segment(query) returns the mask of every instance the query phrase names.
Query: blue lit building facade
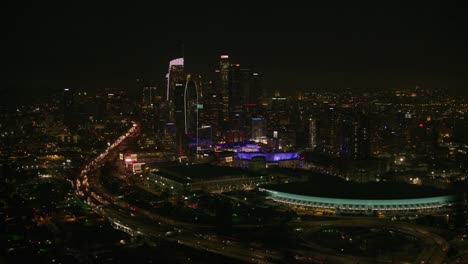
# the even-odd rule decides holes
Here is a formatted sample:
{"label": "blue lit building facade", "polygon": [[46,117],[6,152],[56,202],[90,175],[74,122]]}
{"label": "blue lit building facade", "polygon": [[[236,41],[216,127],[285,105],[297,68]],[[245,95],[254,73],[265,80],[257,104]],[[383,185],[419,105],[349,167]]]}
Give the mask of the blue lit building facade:
{"label": "blue lit building facade", "polygon": [[365,199],[353,199],[333,198],[301,195],[266,189],[260,189],[260,191],[266,192],[271,200],[284,204],[318,210],[330,210],[339,213],[351,213],[374,214],[382,213],[389,214],[389,213],[393,214],[412,213],[420,211],[427,211],[440,210],[445,208],[453,203],[455,199],[455,196],[451,195],[431,197],[410,199],[387,199],[383,200]]}

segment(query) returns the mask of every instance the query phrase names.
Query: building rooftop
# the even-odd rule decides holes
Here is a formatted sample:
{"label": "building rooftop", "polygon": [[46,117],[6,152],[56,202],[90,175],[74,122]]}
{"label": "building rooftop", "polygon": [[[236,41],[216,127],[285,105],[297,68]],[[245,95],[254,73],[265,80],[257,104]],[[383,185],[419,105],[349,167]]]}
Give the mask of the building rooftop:
{"label": "building rooftop", "polygon": [[312,176],[308,182],[298,182],[275,185],[267,185],[262,188],[270,190],[294,194],[310,196],[334,198],[357,199],[372,199],[376,200],[393,199],[404,199],[421,198],[438,196],[451,195],[448,191],[428,186],[413,185],[401,182],[371,182],[363,183],[349,182],[338,177],[322,175],[318,175]]}
{"label": "building rooftop", "polygon": [[166,177],[173,179],[180,182],[195,182],[199,181],[206,180],[218,179],[226,177],[257,176],[255,172],[247,171],[239,168],[227,167],[216,166],[207,164],[198,164],[200,165],[181,166],[177,166],[161,168],[157,174]]}

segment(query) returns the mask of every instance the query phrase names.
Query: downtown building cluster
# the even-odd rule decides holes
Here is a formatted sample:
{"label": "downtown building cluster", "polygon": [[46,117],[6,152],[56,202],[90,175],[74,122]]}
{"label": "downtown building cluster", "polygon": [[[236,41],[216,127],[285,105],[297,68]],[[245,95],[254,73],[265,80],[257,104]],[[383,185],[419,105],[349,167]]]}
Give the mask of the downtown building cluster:
{"label": "downtown building cluster", "polygon": [[249,69],[243,68],[238,64],[231,63],[228,55],[221,55],[212,80],[206,80],[197,74],[190,74],[186,72],[183,58],[174,59],[170,61],[164,88],[153,86],[143,85],[139,88],[142,92],[142,110],[144,121],[144,127],[149,134],[155,135],[161,145],[167,148],[174,147],[178,156],[183,156],[206,150],[212,149],[216,143],[223,142],[228,143],[249,141],[253,140],[258,142],[266,138],[266,126],[265,113],[263,109],[265,97],[260,74]]}
{"label": "downtown building cluster", "polygon": [[[203,79],[199,74],[190,74],[185,71],[185,62],[182,57],[170,61],[164,87],[142,83],[140,88],[142,101],[141,108],[144,121],[143,125],[146,132],[158,140],[159,145],[167,149],[173,148],[180,157],[202,151],[214,149],[216,144],[238,144],[255,142],[260,145],[263,151],[272,151],[319,150],[352,159],[367,159],[370,155],[370,135],[367,109],[363,106],[343,108],[324,107],[311,104],[308,94],[297,97],[284,97],[277,91],[269,95],[270,89],[264,86],[262,74],[232,62],[228,55],[221,55],[211,80]],[[156,143],[152,138],[151,143]]]}
{"label": "downtown building cluster", "polygon": [[[138,89],[124,91],[115,89],[105,89],[95,94],[64,88],[61,106],[64,123],[67,130],[56,130],[60,141],[75,147],[83,143],[83,133],[103,131],[120,126],[123,116],[142,121],[142,137],[138,140],[141,157],[155,152],[163,152],[173,159],[203,155],[229,166],[250,167],[255,164],[250,160],[267,156],[261,153],[278,153],[277,157],[288,156],[280,153],[299,153],[296,159],[303,159],[302,166],[295,163],[291,167],[301,166],[307,169],[360,181],[373,181],[398,179],[413,183],[436,182],[439,177],[445,182],[464,177],[467,168],[466,161],[466,102],[462,99],[456,99],[437,89],[430,90],[419,87],[401,88],[373,92],[355,89],[342,89],[338,91],[297,91],[286,96],[263,84],[263,74],[232,62],[228,55],[221,55],[213,67],[212,76],[203,77],[199,74],[187,73],[185,61],[181,58],[168,62],[166,77],[159,83],[150,83],[138,80]],[[258,167],[275,166],[266,157]],[[153,157],[146,160],[159,160],[158,153],[153,153]],[[253,152],[257,154],[243,154],[239,152]]]}

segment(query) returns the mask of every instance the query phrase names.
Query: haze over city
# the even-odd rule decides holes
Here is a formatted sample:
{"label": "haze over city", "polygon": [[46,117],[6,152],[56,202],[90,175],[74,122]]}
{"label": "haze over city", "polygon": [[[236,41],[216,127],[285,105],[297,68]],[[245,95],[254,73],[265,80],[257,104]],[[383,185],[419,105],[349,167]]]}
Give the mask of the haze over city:
{"label": "haze over city", "polygon": [[385,89],[400,86],[411,86],[415,85],[448,89],[453,92],[463,93],[467,84],[465,74],[467,69],[466,30],[467,23],[463,8],[447,3],[432,1],[413,3],[395,1],[387,4],[344,4],[328,3],[265,5],[256,3],[220,4],[216,5],[188,3],[181,6],[156,3],[149,5],[112,5],[96,4],[92,6],[67,3],[62,6],[46,5],[24,7],[10,2],[7,17],[9,38],[8,61],[9,85],[27,90],[44,90],[57,89],[63,86],[88,87],[127,87],[135,78],[164,79],[165,62],[182,54],[182,44],[189,71],[201,72],[205,77],[214,70],[212,66],[218,54],[229,53],[241,64],[249,66],[254,65],[268,77],[265,81],[272,90],[279,89],[283,91],[300,90],[356,88]]}

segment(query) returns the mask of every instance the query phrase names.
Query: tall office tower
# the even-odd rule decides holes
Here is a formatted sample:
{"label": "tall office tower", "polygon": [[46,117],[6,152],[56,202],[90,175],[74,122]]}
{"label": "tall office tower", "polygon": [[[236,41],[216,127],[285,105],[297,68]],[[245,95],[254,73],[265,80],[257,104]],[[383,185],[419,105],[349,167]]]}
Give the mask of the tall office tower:
{"label": "tall office tower", "polygon": [[74,100],[73,91],[69,88],[65,88],[63,91],[63,119],[64,125],[65,125],[71,130],[72,130],[76,129],[75,118],[74,104]]}
{"label": "tall office tower", "polygon": [[159,140],[163,149],[172,150],[176,150],[176,128],[174,123],[163,123],[162,127]]}
{"label": "tall office tower", "polygon": [[255,104],[256,102],[253,92],[252,88],[253,84],[253,77],[250,69],[242,68],[240,70],[239,78],[240,78],[239,82],[240,88],[240,97],[241,105],[250,104]]}
{"label": "tall office tower", "polygon": [[257,72],[252,72],[251,76],[252,80],[251,89],[251,95],[253,98],[252,103],[254,103],[261,108],[267,103],[266,100],[267,99],[266,92],[264,88],[262,74]]}
{"label": "tall office tower", "polygon": [[93,102],[95,105],[95,117],[94,117],[97,121],[101,122],[101,121],[106,119],[107,118],[106,105],[106,98],[98,94],[96,95],[95,96]]}
{"label": "tall office tower", "polygon": [[284,131],[285,127],[289,124],[289,109],[290,109],[288,101],[286,97],[282,97],[278,94],[275,94],[275,97],[271,98],[271,107],[268,114],[269,125],[269,129],[268,133],[270,134],[274,131]]}
{"label": "tall office tower", "polygon": [[106,111],[109,116],[112,117],[120,116],[125,105],[126,100],[127,96],[123,92],[116,89],[107,88],[109,89],[104,89],[102,92],[105,98],[106,106]]}
{"label": "tall office tower", "polygon": [[327,104],[322,107],[318,109],[316,115],[318,116],[317,121],[317,144],[316,148],[320,151],[330,155],[338,156],[340,152],[339,142],[337,144],[337,137],[339,136],[337,132],[339,127],[338,116],[337,109],[333,106]]}
{"label": "tall office tower", "polygon": [[308,146],[313,152],[317,146],[317,119],[314,117],[309,117],[308,122],[308,131],[309,139]]}
{"label": "tall office tower", "polygon": [[241,127],[244,127],[244,132],[248,138],[251,137],[251,119],[255,117],[263,117],[265,113],[263,106],[262,98],[264,98],[260,96],[261,91],[256,90],[261,88],[261,81],[258,73],[245,68],[240,70],[240,80],[241,102],[242,107],[241,112]]}
{"label": "tall office tower", "polygon": [[203,88],[202,95],[200,98],[201,99],[205,97],[206,95],[211,94],[217,94],[218,92],[216,88],[217,88],[215,82],[211,81],[204,81],[202,84]]}
{"label": "tall office tower", "polygon": [[369,128],[370,130],[369,116],[363,113],[358,113],[356,117],[354,131],[353,130],[354,141],[353,154],[353,158],[357,160],[367,159],[371,156],[370,133]]}
{"label": "tall office tower", "polygon": [[204,107],[203,102],[204,102],[205,86],[207,82],[203,79],[201,75],[197,74],[191,74],[191,79],[194,83],[196,89],[196,93],[197,97],[196,99],[196,103],[197,125],[198,129],[201,125],[201,121],[203,120],[203,116],[204,112],[203,111]]}
{"label": "tall office tower", "polygon": [[184,96],[184,120],[185,134],[194,137],[196,136],[198,124],[198,111],[200,107],[201,109],[201,104],[199,104],[199,76],[188,75],[185,83]]}
{"label": "tall office tower", "polygon": [[188,151],[186,136],[185,117],[185,111],[186,107],[185,102],[185,96],[186,82],[178,82],[175,84],[174,95],[174,116],[176,133],[175,142],[177,155],[181,156],[186,155]]}
{"label": "tall office tower", "polygon": [[352,118],[348,116],[340,116],[338,128],[338,140],[340,157],[347,158],[352,158],[353,154],[353,150],[352,149],[354,144],[353,143],[354,130],[353,129],[354,126]]}
{"label": "tall office tower", "polygon": [[255,141],[256,142],[262,142],[262,140],[266,138],[266,120],[263,118],[252,118],[251,121],[252,122],[251,125],[252,132],[251,133],[251,139]]}
{"label": "tall office tower", "polygon": [[244,104],[242,107],[242,118],[241,122],[244,132],[244,133],[247,138],[251,138],[252,134],[250,133],[252,132],[251,127],[251,122],[252,118],[258,117],[262,117],[262,115],[259,115],[258,111],[258,106],[255,104]]}
{"label": "tall office tower", "polygon": [[156,87],[152,86],[144,86],[142,90],[142,105],[145,106],[151,106],[152,103],[153,105],[157,94],[156,95],[157,90]]}
{"label": "tall office tower", "polygon": [[222,100],[222,117],[223,121],[228,121],[229,117],[229,100],[230,102],[229,95],[229,77],[230,69],[229,56],[227,55],[221,55],[219,64],[218,75],[217,85],[219,85],[219,92],[221,96]]}
{"label": "tall office tower", "polygon": [[213,138],[217,139],[221,137],[221,130],[222,126],[221,125],[223,120],[222,111],[223,103],[221,98],[219,94],[210,92],[205,94],[203,98],[203,114],[202,125],[212,126]]}
{"label": "tall office tower", "polygon": [[206,82],[203,79],[201,75],[197,74],[192,74],[191,76],[191,80],[194,82],[197,87],[198,101],[201,102],[203,101],[204,92],[205,90],[205,86]]}
{"label": "tall office tower", "polygon": [[133,100],[138,104],[142,102],[142,96],[144,87],[146,87],[147,86],[143,78],[136,78],[133,86],[134,86],[131,93],[132,100]]}
{"label": "tall office tower", "polygon": [[203,125],[206,125],[206,120],[205,116],[206,112],[205,107],[205,96],[206,98],[207,94],[210,94],[213,89],[213,82],[211,81],[205,81],[200,78],[200,80],[196,83],[200,84],[196,86],[198,86],[198,109],[199,127]]}
{"label": "tall office tower", "polygon": [[185,80],[184,65],[184,58],[178,58],[177,59],[171,60],[169,64],[169,68],[167,76],[167,88],[166,97],[168,112],[167,118],[169,122],[174,122],[175,118],[175,93],[177,83],[181,83]]}
{"label": "tall office tower", "polygon": [[186,81],[175,84],[175,96],[174,101],[175,113],[176,139],[176,148],[179,155],[184,155],[189,154],[188,146],[198,143],[198,113],[200,106],[198,98],[198,88],[197,83],[199,83],[198,76],[187,75]]}
{"label": "tall office tower", "polygon": [[211,150],[213,145],[212,136],[212,127],[210,126],[201,126],[198,130],[198,137],[197,146],[197,150]]}
{"label": "tall office tower", "polygon": [[160,113],[161,100],[162,100],[161,96],[157,94],[157,88],[153,86],[145,86],[142,90],[142,96],[141,113],[143,122],[142,125],[144,131],[152,134],[156,134],[160,132],[163,125],[161,122]]}
{"label": "tall office tower", "polygon": [[241,70],[239,64],[231,64],[229,74],[229,120],[232,128],[239,129],[240,125],[239,121],[241,120],[242,106],[242,102],[241,79]]}
{"label": "tall office tower", "polygon": [[369,119],[365,114],[359,113],[347,112],[349,113],[343,113],[340,117],[340,123],[338,132],[339,138],[340,156],[351,159],[358,160],[366,159],[370,157],[370,144],[369,123]]}

